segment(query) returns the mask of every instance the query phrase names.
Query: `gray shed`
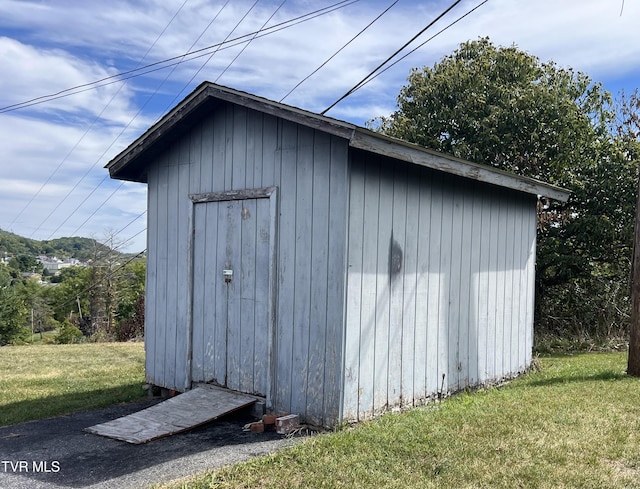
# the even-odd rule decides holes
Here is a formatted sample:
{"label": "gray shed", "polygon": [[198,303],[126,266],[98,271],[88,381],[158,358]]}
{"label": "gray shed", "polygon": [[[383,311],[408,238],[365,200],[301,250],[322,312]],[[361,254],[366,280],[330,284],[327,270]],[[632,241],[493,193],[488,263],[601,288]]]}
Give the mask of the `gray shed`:
{"label": "gray shed", "polygon": [[311,424],[331,426],[344,420],[359,420],[394,407],[419,405],[440,392],[446,393],[516,375],[531,365],[532,349],[537,195],[566,201],[568,194],[563,189],[392,139],[355,125],[205,82],[107,165],[112,178],[148,183],[148,245],[146,311],[146,376],[149,383],[182,392],[204,382],[265,397],[271,411],[296,413]]}

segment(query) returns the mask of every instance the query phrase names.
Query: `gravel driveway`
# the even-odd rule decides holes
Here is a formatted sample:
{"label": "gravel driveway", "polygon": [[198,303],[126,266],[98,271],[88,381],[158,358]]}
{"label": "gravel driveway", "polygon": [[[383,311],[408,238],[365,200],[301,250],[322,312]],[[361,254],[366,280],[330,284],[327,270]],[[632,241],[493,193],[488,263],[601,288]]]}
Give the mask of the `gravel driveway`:
{"label": "gravel driveway", "polygon": [[0,428],[0,487],[4,489],[22,488],[26,489],[55,488],[144,488],[152,484],[168,482],[191,474],[270,453],[280,448],[295,443],[296,439],[284,438],[274,432],[260,433],[242,432],[243,425],[255,419],[242,411],[194,430],[140,445],[134,445],[86,433],[83,429],[148,407],[158,400],[145,400],[139,402],[15,425]]}

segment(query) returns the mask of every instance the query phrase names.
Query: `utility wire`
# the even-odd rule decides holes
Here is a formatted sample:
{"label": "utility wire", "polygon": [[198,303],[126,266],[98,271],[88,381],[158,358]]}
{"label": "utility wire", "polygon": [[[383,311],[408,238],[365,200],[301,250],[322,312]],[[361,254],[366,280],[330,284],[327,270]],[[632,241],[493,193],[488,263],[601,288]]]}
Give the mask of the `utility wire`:
{"label": "utility wire", "polygon": [[[286,22],[281,23],[271,27],[265,30],[263,24],[263,28],[256,32],[253,36],[249,41],[250,42],[255,38],[264,36],[292,26],[306,21],[331,12],[344,7],[349,6],[355,3],[360,0],[352,0],[346,1],[339,2],[328,7],[322,8],[324,9],[319,9],[310,13],[297,17]],[[105,177],[98,185],[83,201],[73,212],[54,232],[51,237],[61,228],[78,209],[82,205],[84,204],[95,191],[107,178]],[[118,189],[122,187],[122,184],[100,205],[93,213],[90,218],[94,216],[100,208],[102,208],[111,197],[116,193]],[[269,21],[282,6],[286,0],[284,0],[282,3],[274,13],[269,19]],[[89,219],[86,219],[81,225],[78,229],[82,227],[87,223]],[[227,44],[230,42],[228,39],[224,42],[219,44]],[[267,31],[261,35],[258,35],[258,33],[263,31]],[[117,140],[124,131],[124,129],[116,139]],[[280,28],[276,29],[273,28],[278,26],[282,26]],[[241,44],[240,41],[234,45]],[[201,55],[200,58],[205,55]],[[237,59],[237,55],[234,60]],[[76,187],[73,187],[75,188],[71,190],[73,191]],[[135,235],[140,234],[141,230],[140,232]],[[231,47],[230,45],[226,47]],[[122,81],[121,79],[117,81]],[[83,177],[81,181],[85,178]],[[39,225],[38,229],[41,227]],[[178,63],[174,63],[177,65]]]}
{"label": "utility wire", "polygon": [[131,258],[114,270],[81,291],[75,294],[74,298],[57,305],[54,309],[61,309],[68,304],[76,302],[79,297],[83,295],[92,290],[106,280],[112,277],[127,265],[142,256],[147,250],[145,249],[137,254]]}
{"label": "utility wire", "polygon": [[[102,207],[106,204],[106,202],[124,185],[124,181],[120,186],[115,189],[105,200],[72,234],[76,234],[97,212]],[[255,37],[255,35],[227,66],[215,81],[217,81],[237,59]],[[283,0],[276,10],[271,15],[262,26],[260,30],[263,30],[266,25],[276,14],[288,0]],[[116,247],[112,248],[112,250],[116,250],[146,230],[146,227],[140,231],[121,243]],[[115,233],[114,236],[119,234],[136,220],[146,213],[148,211],[145,211],[140,214],[123,228]],[[190,48],[191,50],[193,47],[211,25],[217,16],[216,15],[199,37],[194,42]],[[228,0],[224,7],[228,4]],[[221,9],[218,14],[223,10]]]}
{"label": "utility wire", "polygon": [[211,54],[179,92],[178,92],[167,106],[163,112],[163,113],[170,109],[178,98],[184,91],[192,82],[195,78],[209,62],[213,57],[220,49],[220,45],[221,46],[226,43],[229,38],[238,27],[255,7],[260,0],[256,0],[247,11],[237,23],[225,38]]}
{"label": "utility wire", "polygon": [[[47,221],[66,199],[70,196],[79,185],[98,164],[101,160],[122,135],[131,125],[157,93],[171,75],[175,69],[175,67],[162,81],[126,125],[122,129],[113,141],[105,150],[92,166],[66,195],[63,199],[51,212],[34,232],[35,233],[41,227],[43,223]],[[94,194],[102,184],[109,180],[109,176],[107,174],[74,209],[51,234],[49,239],[57,233],[63,225],[67,223],[69,220]],[[218,12],[197,39],[192,46],[202,37],[230,0],[227,0],[227,2]],[[125,185],[123,181],[96,210],[92,216],[121,188]],[[87,221],[80,226],[82,227]]]}
{"label": "utility wire", "polygon": [[[226,8],[230,1],[231,0],[227,0],[218,12],[201,33],[191,45],[187,52],[190,52],[209,29],[213,23],[218,17],[221,12]],[[170,74],[174,72],[178,65],[183,64],[186,54],[179,59],[178,63],[173,64],[173,68]],[[168,110],[173,104],[177,97],[177,94],[167,107],[160,113],[163,114],[168,111]],[[232,33],[232,30],[227,37],[223,42],[218,44],[214,53],[215,54],[225,42]],[[192,59],[198,59],[201,56],[196,57]],[[191,83],[194,77],[187,83]],[[185,89],[183,88],[180,93]],[[210,56],[209,60],[212,58]]]}
{"label": "utility wire", "polygon": [[[152,96],[156,94],[160,87],[159,86],[156,90],[145,103],[138,111],[132,119],[122,130],[118,135],[111,145],[107,148],[96,162],[83,176],[63,199],[50,213],[40,224],[32,234],[32,236],[41,228],[43,224],[49,220],[50,218],[57,210],[67,199],[75,190],[79,185],[82,182],[105,155],[107,152],[131,124],[134,120],[146,106]],[[359,0],[353,0],[349,2],[340,2],[329,7],[324,9],[320,9],[320,13],[316,11],[310,13],[296,18],[294,19],[298,21],[291,25],[287,25],[277,30],[281,30],[290,27],[297,24],[311,19],[321,15],[324,15],[337,9],[350,5],[354,3]],[[51,238],[70,219],[79,209],[97,190],[102,184],[108,180],[108,178],[106,175],[83,200],[67,217],[53,232],[50,237]],[[226,43],[226,39],[224,43],[219,43],[219,47],[220,46]],[[252,7],[243,18],[243,20],[250,11],[251,11]],[[101,207],[107,202],[105,201],[99,206]],[[199,57],[205,56],[209,53],[204,53],[206,54],[198,56]],[[213,55],[210,54],[208,62]],[[234,29],[243,21],[241,20]],[[179,63],[174,63],[174,65],[181,63],[181,61],[177,62]],[[261,36],[254,36],[254,38],[259,37],[263,37]],[[268,33],[278,32],[276,31],[272,31]],[[302,20],[298,20],[298,19],[302,17]],[[107,200],[108,200],[112,197],[110,196]],[[83,227],[86,222],[82,224]],[[109,83],[115,83],[114,81]],[[270,28],[265,30],[272,29]]]}
{"label": "utility wire", "polygon": [[361,0],[343,0],[333,4],[279,23],[261,31],[255,31],[228,40],[223,43],[218,43],[193,51],[152,63],[147,65],[99,79],[95,81],[74,86],[54,93],[33,98],[16,104],[0,107],[0,113],[13,111],[61,98],[126,80],[171,67],[182,62],[182,61],[166,65],[171,62],[189,57],[188,61],[209,55],[208,51],[216,48],[224,44],[228,44],[232,47],[244,43],[243,39],[252,37],[259,38],[269,35],[329,13],[344,8],[360,1]]}
{"label": "utility wire", "polygon": [[307,80],[321,69],[339,54],[343,50],[363,33],[369,28],[386,13],[394,6],[398,3],[399,0],[396,0],[359,32],[353,37],[345,44],[333,54],[324,62],[292,88],[289,92],[280,99],[279,102],[282,102],[294,91]]}
{"label": "utility wire", "polygon": [[441,34],[457,23],[462,20],[488,2],[490,0],[484,0],[479,4],[475,7],[459,17],[455,20],[439,31],[416,47],[377,73],[355,89],[352,93],[354,93],[361,88],[385,72],[410,55]]}
{"label": "utility wire", "polygon": [[216,84],[220,79],[239,57],[249,46],[254,39],[255,39],[259,32],[265,29],[265,27],[269,22],[285,4],[287,0],[283,0],[277,8],[262,25],[259,31],[257,31],[255,35],[247,42],[239,52],[233,59],[218,76],[214,81]]}
{"label": "utility wire", "polygon": [[[9,225],[9,229],[20,218],[25,211],[41,193],[46,186],[51,180],[71,155],[77,148],[94,126],[101,118],[104,113],[125,85],[123,83],[112,96],[108,102],[100,112],[89,125],[80,138],[64,157],[61,161],[38,190],[31,198]],[[182,4],[142,57],[138,63],[140,65],[160,39],[184,7],[189,0],[185,0]]]}
{"label": "utility wire", "polygon": [[[115,194],[119,190],[125,185],[123,181],[85,220],[72,234],[76,234]],[[230,0],[226,0],[228,1],[222,6],[200,34],[192,43],[187,52],[191,51],[196,44],[204,35],[228,4]],[[58,227],[53,233],[54,234],[59,230],[61,226],[65,224],[68,220],[97,190],[107,179],[106,175],[90,193]],[[173,69],[171,71],[148,99],[142,108],[144,108],[151,98],[156,95],[159,90],[173,73],[178,65],[182,63],[183,56],[178,62],[173,65]],[[127,126],[131,124],[142,110],[141,108],[132,119]],[[122,133],[121,132],[114,142],[115,143]],[[130,222],[125,228],[132,223]],[[139,216],[133,220],[137,220]]]}
{"label": "utility wire", "polygon": [[378,66],[364,78],[332,104],[319,114],[323,115],[354,92],[378,71],[392,59],[409,45],[450,11],[459,4],[463,0],[456,0],[446,9],[413,37]]}

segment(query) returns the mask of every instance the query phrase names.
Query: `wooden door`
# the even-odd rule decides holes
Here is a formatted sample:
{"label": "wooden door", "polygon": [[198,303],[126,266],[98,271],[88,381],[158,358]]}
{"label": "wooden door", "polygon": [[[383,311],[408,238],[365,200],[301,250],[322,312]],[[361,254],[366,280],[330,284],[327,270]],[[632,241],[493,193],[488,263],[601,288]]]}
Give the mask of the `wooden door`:
{"label": "wooden door", "polygon": [[271,330],[270,309],[271,231],[270,198],[249,198],[242,200],[226,200],[196,203],[194,208],[193,274],[192,382],[209,382],[243,392],[266,396],[268,391],[269,349]]}

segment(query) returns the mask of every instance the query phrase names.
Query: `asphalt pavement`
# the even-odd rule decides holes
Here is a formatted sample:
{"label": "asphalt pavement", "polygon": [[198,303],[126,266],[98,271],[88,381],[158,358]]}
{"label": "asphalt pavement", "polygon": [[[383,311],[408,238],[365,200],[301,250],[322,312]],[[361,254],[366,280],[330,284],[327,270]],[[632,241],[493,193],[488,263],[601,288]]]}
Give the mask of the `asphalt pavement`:
{"label": "asphalt pavement", "polygon": [[239,411],[208,424],[190,431],[138,445],[110,439],[84,432],[84,428],[114,419],[148,407],[159,400],[147,400],[42,420],[23,423],[0,428],[0,488],[7,489],[111,488],[146,488],[153,484],[164,483],[203,471],[273,452],[282,447],[295,443],[296,439],[286,438],[273,432],[258,433],[244,432],[242,428],[245,424],[255,420],[247,411]]}

